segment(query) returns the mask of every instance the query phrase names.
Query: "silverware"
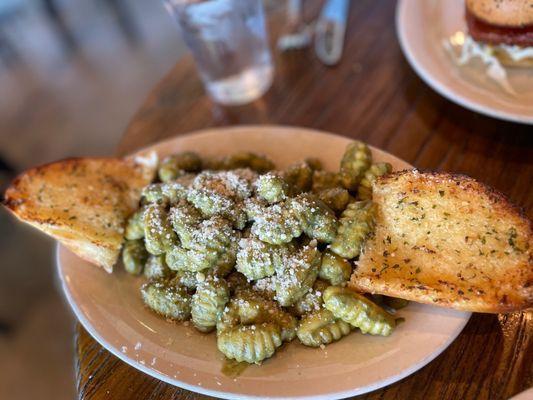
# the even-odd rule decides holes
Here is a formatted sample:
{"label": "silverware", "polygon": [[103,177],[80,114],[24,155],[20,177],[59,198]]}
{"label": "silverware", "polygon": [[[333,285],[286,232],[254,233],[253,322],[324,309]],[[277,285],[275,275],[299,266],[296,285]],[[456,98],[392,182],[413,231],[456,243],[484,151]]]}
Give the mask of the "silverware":
{"label": "silverware", "polygon": [[318,58],[325,64],[329,66],[335,65],[340,59],[342,55],[349,5],[349,0],[328,0],[323,7],[319,18],[315,27],[315,52]]}
{"label": "silverware", "polygon": [[303,0],[289,0],[287,3],[287,21],[284,34],[278,39],[277,47],[282,51],[307,47],[310,43],[312,35],[312,31],[311,27],[305,24],[303,18]]}

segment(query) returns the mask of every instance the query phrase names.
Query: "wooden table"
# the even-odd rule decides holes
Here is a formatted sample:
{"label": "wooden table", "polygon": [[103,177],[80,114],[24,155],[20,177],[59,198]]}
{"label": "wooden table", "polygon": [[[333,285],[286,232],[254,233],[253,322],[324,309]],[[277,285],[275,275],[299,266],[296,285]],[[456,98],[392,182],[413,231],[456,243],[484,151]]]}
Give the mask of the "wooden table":
{"label": "wooden table", "polygon": [[[205,94],[190,57],[180,61],[153,91],[130,123],[118,148],[123,154],[164,138],[207,127],[241,124],[279,124],[311,127],[363,140],[392,153],[420,168],[465,173],[495,187],[523,206],[530,218],[533,210],[533,127],[499,121],[476,114],[451,103],[434,92],[417,77],[403,57],[396,38],[394,22],[395,4],[389,0],[360,0],[352,2],[344,57],[338,66],[329,69],[317,61],[310,49],[275,56],[276,72],[274,85],[262,99],[243,107],[225,108],[213,104]],[[533,312],[504,315],[474,315],[456,341],[439,357],[416,373],[391,386],[360,397],[364,399],[507,399],[533,385]],[[138,371],[113,356],[92,339],[83,328],[78,327],[76,339],[77,352],[76,375],[80,398],[85,400],[114,399],[197,399],[206,397],[171,386]],[[269,1],[267,5],[271,38],[276,39],[284,11],[279,2]],[[316,12],[319,2],[307,0],[311,5],[309,13]]]}

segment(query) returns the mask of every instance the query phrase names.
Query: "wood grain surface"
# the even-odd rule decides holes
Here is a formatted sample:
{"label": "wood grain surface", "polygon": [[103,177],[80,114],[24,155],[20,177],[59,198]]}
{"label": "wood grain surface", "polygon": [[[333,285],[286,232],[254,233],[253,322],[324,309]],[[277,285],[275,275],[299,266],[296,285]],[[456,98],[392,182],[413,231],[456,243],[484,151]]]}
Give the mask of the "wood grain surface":
{"label": "wood grain surface", "polygon": [[[278,124],[304,126],[328,131],[363,140],[392,153],[419,168],[468,174],[498,189],[524,208],[530,219],[533,211],[533,127],[495,120],[463,109],[436,94],[415,75],[402,55],[395,34],[394,18],[395,2],[388,0],[360,0],[352,2],[347,31],[344,57],[338,67],[328,68],[318,62],[310,49],[275,55],[276,74],[273,86],[263,98],[247,106],[228,108],[213,104],[205,94],[190,57],[179,62],[152,92],[132,120],[119,147],[119,152],[123,154],[168,137],[207,127],[241,124]],[[533,385],[533,312],[502,315],[474,315],[464,330],[453,344],[431,363],[416,373],[389,387],[358,397],[362,399],[507,399]],[[195,399],[208,398],[169,385],[133,369],[106,351],[79,326],[76,338],[77,353],[76,368],[79,397],[85,400],[116,399]],[[276,39],[283,22],[283,1],[268,1],[267,8],[272,42]],[[308,18],[312,17],[320,6],[320,1],[306,0]]]}

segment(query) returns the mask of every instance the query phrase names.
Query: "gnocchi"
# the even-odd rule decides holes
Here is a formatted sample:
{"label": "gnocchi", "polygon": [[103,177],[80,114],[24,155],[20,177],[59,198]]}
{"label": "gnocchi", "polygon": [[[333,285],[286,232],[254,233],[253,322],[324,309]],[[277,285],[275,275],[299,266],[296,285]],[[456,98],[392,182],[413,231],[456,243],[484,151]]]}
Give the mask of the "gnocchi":
{"label": "gnocchi", "polygon": [[354,327],[360,329],[362,333],[368,333],[374,335],[389,336],[395,328],[395,318],[383,309],[362,295],[347,288],[332,286],[327,288],[323,295],[324,304],[327,309],[332,312],[334,316],[348,323]]}
{"label": "gnocchi", "polygon": [[[143,189],[138,211],[132,214],[125,225],[122,258],[125,270],[132,275],[143,275],[147,282],[141,286],[141,298],[148,308],[167,319],[179,321],[190,320],[196,329],[205,333],[216,331],[217,347],[228,358],[236,361],[258,364],[273,356],[282,343],[297,339],[306,346],[321,347],[342,339],[357,328],[364,333],[387,336],[395,329],[395,320],[392,315],[363,295],[344,287],[352,272],[352,260],[357,260],[366,237],[373,231],[374,208],[371,198],[371,186],[377,177],[391,171],[390,164],[373,163],[369,148],[364,143],[354,142],[347,147],[338,172],[325,171],[320,160],[311,158],[292,164],[284,170],[276,170],[274,164],[265,157],[246,151],[218,159],[203,159],[196,153],[186,152],[163,158],[157,171],[159,180]],[[403,300],[375,298],[388,309],[393,304],[399,308],[405,304]]]}

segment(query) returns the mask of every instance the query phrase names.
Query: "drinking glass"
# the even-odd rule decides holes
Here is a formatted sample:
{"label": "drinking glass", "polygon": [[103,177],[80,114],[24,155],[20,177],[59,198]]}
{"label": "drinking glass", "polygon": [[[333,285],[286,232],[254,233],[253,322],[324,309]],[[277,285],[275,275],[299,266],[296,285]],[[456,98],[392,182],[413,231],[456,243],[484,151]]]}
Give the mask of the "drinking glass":
{"label": "drinking glass", "polygon": [[250,102],[263,95],[271,85],[273,74],[273,67],[268,42],[262,0],[164,0],[167,8],[179,23],[185,40],[193,55],[200,75],[209,94],[216,102],[227,105],[237,105]]}

